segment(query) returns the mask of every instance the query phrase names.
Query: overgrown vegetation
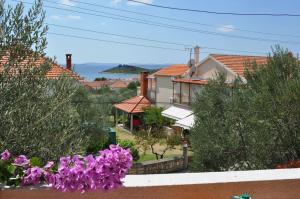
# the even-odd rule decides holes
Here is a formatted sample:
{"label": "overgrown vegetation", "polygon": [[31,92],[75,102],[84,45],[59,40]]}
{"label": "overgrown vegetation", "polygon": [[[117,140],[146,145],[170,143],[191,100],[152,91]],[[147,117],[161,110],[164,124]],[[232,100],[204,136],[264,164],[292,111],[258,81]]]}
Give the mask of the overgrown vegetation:
{"label": "overgrown vegetation", "polygon": [[46,35],[48,28],[44,25],[45,13],[43,12],[41,0],[37,0],[31,9],[26,14],[24,11],[24,6],[21,2],[14,7],[5,7],[4,1],[0,1],[0,59],[7,56],[7,62],[1,64],[0,83],[0,150],[8,149],[14,154],[22,154],[41,157],[45,160],[53,160],[63,155],[83,152],[83,147],[94,134],[101,135],[99,121],[103,108],[96,109],[94,104],[90,103],[86,94],[79,88],[78,83],[64,76],[54,80],[46,78],[46,75],[53,65],[54,61],[46,57],[44,51],[47,46]]}
{"label": "overgrown vegetation", "polygon": [[162,109],[163,108],[155,107],[150,107],[146,109],[145,108],[144,119],[144,120],[146,127],[145,129],[138,132],[135,137],[137,145],[143,150],[145,154],[149,147],[151,150],[152,154],[154,154],[157,160],[159,159],[163,159],[165,154],[168,150],[172,150],[176,145],[179,145],[181,140],[180,135],[169,135],[165,132],[164,127],[166,125],[170,124],[170,121],[166,118],[161,115]]}
{"label": "overgrown vegetation", "polygon": [[273,54],[268,57],[267,65],[259,66],[255,63],[248,63],[246,66],[252,68],[246,71],[245,78],[246,84],[239,79],[230,85],[226,82],[225,75],[221,74],[216,80],[210,81],[203,91],[198,97],[194,106],[194,111],[196,115],[196,122],[194,128],[191,133],[191,140],[194,151],[193,165],[195,170],[202,171],[212,171],[274,168],[276,164],[300,158],[300,133],[299,129],[300,123],[300,67],[299,60],[286,50],[276,47]]}

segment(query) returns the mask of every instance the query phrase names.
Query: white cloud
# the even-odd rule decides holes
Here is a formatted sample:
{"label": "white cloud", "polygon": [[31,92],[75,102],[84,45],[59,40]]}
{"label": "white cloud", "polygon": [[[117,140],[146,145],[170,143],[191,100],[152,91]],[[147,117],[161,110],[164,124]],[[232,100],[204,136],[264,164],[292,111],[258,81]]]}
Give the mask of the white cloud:
{"label": "white cloud", "polygon": [[235,26],[231,25],[223,25],[217,28],[217,30],[221,32],[231,32],[235,31]]}
{"label": "white cloud", "polygon": [[122,2],[122,0],[113,0],[110,2],[114,5],[116,5]]}
{"label": "white cloud", "polygon": [[73,15],[61,16],[57,15],[53,15],[49,17],[53,20],[61,21],[72,20],[77,20],[77,21],[82,19],[81,16]]}
{"label": "white cloud", "polygon": [[82,19],[81,16],[73,15],[69,15],[68,14],[67,19],[74,20],[81,20]]}
{"label": "white cloud", "polygon": [[[128,1],[127,4],[130,5],[139,6],[141,6],[144,5],[136,2]],[[152,4],[154,0],[137,0],[144,3]]]}
{"label": "white cloud", "polygon": [[51,19],[55,20],[59,20],[63,19],[59,16],[57,15],[54,15],[50,16]]}
{"label": "white cloud", "polygon": [[[124,0],[111,0],[111,4],[113,5],[117,5],[123,2],[123,1],[127,1],[127,4],[130,5],[136,6],[140,6],[144,5],[136,2],[135,2]],[[151,4],[151,2],[152,4],[154,0],[138,0],[138,1]]]}
{"label": "white cloud", "polygon": [[76,4],[71,0],[61,0],[61,3],[69,6],[73,6]]}

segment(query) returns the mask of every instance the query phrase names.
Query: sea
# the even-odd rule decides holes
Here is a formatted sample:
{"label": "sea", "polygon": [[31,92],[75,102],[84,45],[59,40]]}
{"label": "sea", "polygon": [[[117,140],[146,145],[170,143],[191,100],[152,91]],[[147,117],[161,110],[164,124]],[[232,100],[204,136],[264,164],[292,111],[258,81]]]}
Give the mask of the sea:
{"label": "sea", "polygon": [[78,64],[73,67],[73,70],[82,77],[86,80],[90,81],[94,81],[96,79],[94,78],[99,78],[103,77],[109,79],[128,79],[137,78],[138,76],[138,74],[133,74],[117,73],[113,73],[101,72],[103,71],[113,67],[114,66],[116,66],[116,64],[108,64],[104,65],[100,64]]}
{"label": "sea", "polygon": [[[138,78],[140,74],[133,74],[117,73],[113,73],[101,72],[118,65],[118,63],[86,63],[84,64],[74,64],[73,69],[74,71],[86,80],[90,81],[94,81],[96,79],[94,78],[99,78],[103,77],[109,79],[131,79]],[[143,64],[134,64],[140,66],[141,66],[145,68],[152,69],[156,69],[164,67],[169,64]]]}

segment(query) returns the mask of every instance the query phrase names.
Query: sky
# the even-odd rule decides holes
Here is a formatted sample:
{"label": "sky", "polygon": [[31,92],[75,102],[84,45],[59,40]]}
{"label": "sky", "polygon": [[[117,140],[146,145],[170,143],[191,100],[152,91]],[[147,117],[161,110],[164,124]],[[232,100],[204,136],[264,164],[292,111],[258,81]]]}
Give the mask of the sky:
{"label": "sky", "polygon": [[[188,49],[197,45],[201,47],[200,54],[200,60],[204,59],[209,53],[234,54],[250,54],[265,55],[271,51],[271,47],[279,43],[282,47],[287,48],[296,54],[300,52],[300,34],[299,17],[242,16],[235,16],[208,14],[170,10],[127,2],[127,0],[80,0],[84,2],[117,9],[121,9],[175,19],[169,20],[113,10],[93,5],[87,5],[69,0],[46,0],[43,5],[55,7],[60,9],[45,7],[46,15],[46,21],[49,25],[49,33],[72,35],[79,37],[91,38],[94,40],[79,38],[72,38],[60,35],[47,34],[48,46],[46,51],[48,56],[55,57],[59,63],[65,63],[65,53],[72,53],[73,63],[87,63],[91,62],[108,63],[142,63],[146,64],[185,63],[189,60],[190,54]],[[224,12],[253,13],[283,13],[300,14],[300,0],[175,0],[140,0],[144,2],[166,6]],[[157,42],[153,42],[102,34],[98,32],[114,34],[119,34],[167,42],[176,43],[176,45]],[[138,18],[134,20],[148,20],[147,24],[119,20],[126,17]],[[160,47],[154,48],[106,42],[98,40],[107,40],[118,42]],[[53,24],[91,30],[95,32],[80,31],[53,26]],[[279,34],[284,34],[284,36],[278,36],[267,34],[260,34],[242,31],[239,29]],[[259,38],[259,41],[246,39],[236,38],[236,36],[243,37]],[[233,37],[208,34],[202,32],[208,31]],[[119,15],[115,20],[104,16],[113,16],[110,14]],[[78,10],[80,8],[82,13],[71,12],[66,9]],[[149,23],[155,24],[162,23],[165,25],[159,26],[148,25]],[[7,4],[16,4],[11,0],[6,0]],[[166,24],[178,29],[166,28]],[[225,51],[220,49],[228,49],[237,51]],[[24,2],[33,2],[33,0],[24,0]],[[254,53],[239,52],[241,51],[250,51]],[[177,20],[185,20],[191,23],[183,22]],[[99,12],[109,12],[109,15]],[[26,7],[31,6],[26,3]]]}

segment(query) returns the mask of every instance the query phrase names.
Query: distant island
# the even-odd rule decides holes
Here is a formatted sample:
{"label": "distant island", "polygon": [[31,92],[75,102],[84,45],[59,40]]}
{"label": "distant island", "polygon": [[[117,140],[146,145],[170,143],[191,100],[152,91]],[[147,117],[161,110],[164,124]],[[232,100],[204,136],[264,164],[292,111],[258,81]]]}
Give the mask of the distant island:
{"label": "distant island", "polygon": [[134,74],[138,74],[144,71],[153,72],[157,71],[153,69],[148,69],[144,68],[131,65],[124,64],[120,64],[117,66],[103,71],[101,72],[108,73],[119,73]]}

